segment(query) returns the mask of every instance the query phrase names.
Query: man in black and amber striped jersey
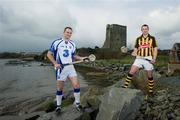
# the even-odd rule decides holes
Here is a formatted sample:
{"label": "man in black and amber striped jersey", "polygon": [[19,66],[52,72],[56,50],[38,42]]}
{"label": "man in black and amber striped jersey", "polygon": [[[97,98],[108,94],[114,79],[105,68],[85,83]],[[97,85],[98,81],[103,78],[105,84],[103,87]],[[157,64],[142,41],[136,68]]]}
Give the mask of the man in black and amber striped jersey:
{"label": "man in black and amber striped jersey", "polygon": [[123,87],[126,88],[127,88],[129,84],[132,80],[133,79],[133,75],[140,69],[138,68],[142,68],[147,71],[148,81],[148,91],[151,95],[153,92],[154,82],[153,75],[152,75],[154,67],[153,68],[153,64],[157,63],[156,62],[157,52],[157,45],[155,37],[151,36],[149,33],[149,26],[146,24],[145,24],[141,26],[142,35],[136,39],[135,44],[134,51],[132,52],[132,56],[136,56],[136,58],[127,76]]}

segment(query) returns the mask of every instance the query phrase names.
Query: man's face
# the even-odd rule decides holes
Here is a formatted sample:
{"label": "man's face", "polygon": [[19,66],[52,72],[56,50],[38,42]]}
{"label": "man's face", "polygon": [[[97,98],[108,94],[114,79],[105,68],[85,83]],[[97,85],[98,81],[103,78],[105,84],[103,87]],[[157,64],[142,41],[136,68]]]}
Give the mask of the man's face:
{"label": "man's face", "polygon": [[72,30],[70,29],[66,29],[64,32],[64,38],[66,39],[70,39],[72,34]]}
{"label": "man's face", "polygon": [[148,35],[149,31],[149,28],[147,26],[143,26],[141,29],[143,35]]}

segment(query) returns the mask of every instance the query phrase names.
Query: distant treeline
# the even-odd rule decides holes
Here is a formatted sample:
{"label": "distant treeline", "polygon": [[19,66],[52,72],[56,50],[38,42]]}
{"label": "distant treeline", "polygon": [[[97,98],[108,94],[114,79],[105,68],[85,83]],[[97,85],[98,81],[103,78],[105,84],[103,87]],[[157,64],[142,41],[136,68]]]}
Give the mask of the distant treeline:
{"label": "distant treeline", "polygon": [[10,52],[2,52],[4,53],[0,53],[0,58],[7,58],[5,59],[12,58],[26,58],[31,57],[32,58],[33,57],[34,59],[35,54],[25,54],[24,52],[20,53]]}
{"label": "distant treeline", "polygon": [[42,52],[43,53],[39,55],[35,55],[34,58],[34,60],[38,61],[42,61],[49,62],[47,58],[47,54],[48,50],[46,50]]}
{"label": "distant treeline", "polygon": [[[96,46],[95,48],[79,48],[76,50],[76,54],[82,56],[87,56],[91,54],[95,54],[98,60],[99,59],[114,59],[123,58],[121,57],[128,55],[126,54],[122,54],[120,50],[114,51],[110,49],[108,49],[100,48]],[[47,54],[48,50],[43,51],[40,55],[36,54],[32,54],[18,53],[12,53],[8,52],[0,53],[0,58],[21,58],[32,57],[35,59],[33,60],[42,61],[48,61],[47,56]],[[163,55],[167,55],[169,54],[169,50],[158,50],[158,53]],[[133,52],[131,51],[133,50],[129,50],[129,53]]]}
{"label": "distant treeline", "polygon": [[[130,55],[130,53],[134,50],[130,50],[129,49],[128,54],[125,54],[120,51],[122,50],[116,50],[116,51],[109,49],[95,47],[94,49],[92,48],[81,48],[77,49],[77,54],[79,55],[86,56],[90,54],[95,54],[98,60],[99,59],[116,59],[124,57],[122,56]],[[158,54],[164,55],[168,55],[169,54],[169,50],[162,50],[158,49]]]}

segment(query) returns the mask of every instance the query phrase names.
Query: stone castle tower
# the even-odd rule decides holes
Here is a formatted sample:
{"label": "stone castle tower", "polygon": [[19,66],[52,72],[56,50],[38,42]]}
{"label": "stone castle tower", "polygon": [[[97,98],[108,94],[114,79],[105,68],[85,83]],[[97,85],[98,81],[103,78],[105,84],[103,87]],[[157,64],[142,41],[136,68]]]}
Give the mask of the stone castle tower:
{"label": "stone castle tower", "polygon": [[103,48],[110,48],[112,50],[121,50],[119,49],[123,46],[126,46],[126,38],[127,40],[126,36],[126,32],[127,28],[128,27],[116,24],[113,24],[109,25],[109,23],[106,27],[106,39],[104,43]]}

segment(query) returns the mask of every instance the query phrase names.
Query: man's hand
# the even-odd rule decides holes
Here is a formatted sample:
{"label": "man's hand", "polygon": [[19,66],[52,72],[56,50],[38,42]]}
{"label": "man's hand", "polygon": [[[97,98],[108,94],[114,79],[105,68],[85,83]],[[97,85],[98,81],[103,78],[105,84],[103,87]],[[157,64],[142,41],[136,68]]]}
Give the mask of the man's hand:
{"label": "man's hand", "polygon": [[88,59],[88,57],[82,57],[77,55],[73,56],[75,57],[75,60],[80,61],[85,61],[83,60]]}
{"label": "man's hand", "polygon": [[57,64],[56,60],[55,60],[53,55],[52,52],[48,51],[47,56],[49,59],[53,64],[55,68],[56,69],[57,69],[61,68],[60,64]]}
{"label": "man's hand", "polygon": [[136,48],[134,48],[133,52],[130,54],[135,57],[137,56],[137,53],[138,49]]}
{"label": "man's hand", "polygon": [[133,56],[137,56],[137,52],[135,51],[134,51],[130,54]]}
{"label": "man's hand", "polygon": [[81,60],[87,62],[89,62],[89,58],[87,56],[85,57],[81,57]]}
{"label": "man's hand", "polygon": [[61,67],[61,65],[56,63],[55,62],[54,66],[56,69],[60,69]]}
{"label": "man's hand", "polygon": [[154,60],[153,58],[151,61],[152,64],[155,64],[156,62],[155,58]]}

